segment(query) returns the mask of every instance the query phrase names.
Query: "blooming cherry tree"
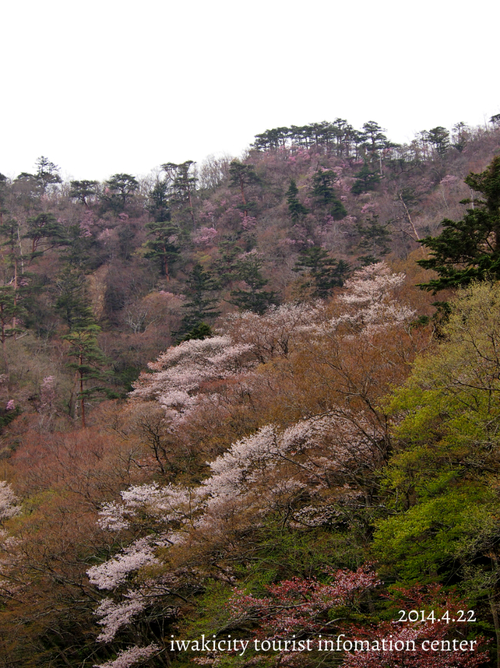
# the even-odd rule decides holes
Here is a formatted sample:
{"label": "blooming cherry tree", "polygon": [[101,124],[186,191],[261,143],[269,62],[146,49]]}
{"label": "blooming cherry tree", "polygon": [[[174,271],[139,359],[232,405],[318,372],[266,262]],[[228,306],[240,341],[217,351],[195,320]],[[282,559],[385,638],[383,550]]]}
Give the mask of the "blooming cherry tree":
{"label": "blooming cherry tree", "polygon": [[228,336],[217,336],[200,340],[189,340],[169,349],[154,362],[148,365],[154,374],[141,374],[132,393],[133,398],[145,400],[157,400],[165,409],[166,415],[175,425],[186,419],[200,400],[200,396],[208,388],[210,383],[227,379],[251,367],[255,363],[249,358],[250,344],[234,344]]}

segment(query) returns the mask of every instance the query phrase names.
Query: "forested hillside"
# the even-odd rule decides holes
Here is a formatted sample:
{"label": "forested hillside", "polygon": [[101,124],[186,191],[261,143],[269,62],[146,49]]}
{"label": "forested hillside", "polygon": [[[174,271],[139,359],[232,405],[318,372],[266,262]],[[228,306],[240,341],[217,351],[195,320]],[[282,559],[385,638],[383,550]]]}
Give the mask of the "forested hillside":
{"label": "forested hillside", "polygon": [[33,171],[10,179],[0,174],[1,253],[0,320],[0,667],[181,666],[317,666],[421,668],[434,664],[455,668],[500,664],[499,393],[500,361],[500,117],[485,127],[437,127],[421,133],[409,145],[395,145],[373,120],[357,131],[344,119],[259,133],[243,158],[209,157],[202,165],[165,163],[146,178],[117,173],[105,180],[62,181],[59,166],[40,156]]}

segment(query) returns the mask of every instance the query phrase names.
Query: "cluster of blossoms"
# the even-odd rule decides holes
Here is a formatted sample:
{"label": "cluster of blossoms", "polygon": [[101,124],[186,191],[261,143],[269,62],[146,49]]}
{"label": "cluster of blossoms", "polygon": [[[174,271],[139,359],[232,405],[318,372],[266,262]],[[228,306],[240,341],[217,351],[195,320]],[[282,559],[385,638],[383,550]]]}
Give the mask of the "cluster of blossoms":
{"label": "cluster of blossoms", "polygon": [[215,381],[221,381],[253,365],[248,354],[252,347],[247,344],[234,344],[228,336],[218,336],[205,339],[186,341],[175,347],[171,347],[154,362],[148,365],[155,374],[142,374],[136,384],[132,394],[133,398],[147,400],[156,399],[165,409],[166,415],[174,425],[186,419],[194,408],[201,402],[204,386]]}
{"label": "cluster of blossoms", "polygon": [[213,243],[214,238],[218,235],[218,231],[212,227],[202,227],[193,235],[192,240],[194,244],[201,245],[208,245]]}
{"label": "cluster of blossoms", "polygon": [[122,553],[98,566],[91,567],[87,572],[91,583],[105,590],[113,590],[126,580],[127,577],[130,573],[138,570],[144,566],[158,563],[154,554],[156,548],[164,545],[163,541],[153,540],[148,537],[144,537],[135,541],[123,549]]}
{"label": "cluster of blossoms", "polygon": [[394,291],[401,287],[405,281],[405,277],[403,273],[396,274],[391,272],[388,266],[383,261],[368,266],[355,272],[352,278],[345,282],[345,291],[339,298],[342,303],[354,307],[354,311],[348,316],[351,320],[364,326],[368,332],[381,328],[406,322],[414,318],[414,311],[394,298]]}
{"label": "cluster of blossoms", "polygon": [[360,595],[377,586],[380,582],[374,573],[368,568],[359,568],[356,572],[341,570],[336,571],[328,570],[331,581],[325,584],[312,578],[302,579],[296,578],[273,585],[266,586],[268,596],[264,598],[255,598],[236,589],[229,603],[233,621],[239,623],[252,621],[260,623],[258,634],[270,638],[290,637],[292,633],[298,636],[320,632],[325,624],[324,614],[330,609],[354,603]]}
{"label": "cluster of blossoms", "polygon": [[[143,534],[111,559],[88,570],[89,578],[98,588],[113,593],[113,598],[103,600],[96,612],[103,630],[98,640],[109,643],[120,629],[131,624],[149,607],[166,600],[176,583],[160,583],[160,575],[152,581],[134,575],[161,562],[162,553],[172,545],[190,547],[198,541],[222,539],[237,523],[239,528],[258,524],[266,512],[286,507],[294,526],[316,526],[338,522],[335,503],[359,495],[355,480],[363,467],[377,467],[378,447],[384,436],[383,427],[363,413],[361,406],[347,403],[284,427],[270,423],[238,441],[208,464],[209,476],[195,486],[153,483],[133,486],[121,493],[121,500],[103,505],[99,525],[105,530]],[[277,358],[288,358],[295,350],[326,333],[341,337],[363,332],[406,322],[414,313],[394,300],[393,293],[401,286],[405,276],[393,273],[381,262],[356,272],[335,306],[335,317],[323,301],[313,305],[289,304],[269,309],[266,314],[238,313],[225,318],[224,334],[201,340],[189,340],[169,349],[148,366],[153,373],[141,375],[132,394],[133,400],[153,402],[160,406],[173,434],[209,400],[216,405],[219,388],[226,383],[249,383],[259,364]],[[310,632],[331,607],[347,603],[352,597],[376,584],[374,573],[360,570],[353,574],[346,571],[331,573],[332,583],[292,580],[268,589],[269,597],[257,600],[239,593],[233,599],[234,614],[257,610],[260,621],[273,618],[277,635],[295,629]]]}
{"label": "cluster of blossoms", "polygon": [[19,511],[19,506],[16,505],[17,499],[10,484],[5,481],[0,481],[0,521],[15,516]]}
{"label": "cluster of blossoms", "polygon": [[312,326],[324,319],[325,305],[321,302],[314,305],[299,303],[289,303],[278,306],[271,306],[263,316],[247,311],[228,315],[224,322],[224,330],[229,333],[233,341],[251,346],[252,355],[259,363],[264,363],[277,356],[288,356],[304,338]]}
{"label": "cluster of blossoms", "polygon": [[55,378],[54,376],[48,376],[43,378],[40,389],[40,403],[39,408],[40,412],[49,411],[54,404],[56,399]]}
{"label": "cluster of blossoms", "polygon": [[138,647],[136,646],[129,649],[120,651],[116,659],[107,662],[99,666],[95,663],[94,668],[128,668],[140,660],[144,660],[152,657],[160,651],[160,647],[154,643],[152,643],[145,647]]}
{"label": "cluster of blossoms", "polygon": [[[155,533],[136,540],[110,560],[89,569],[88,574],[91,582],[102,590],[113,591],[128,580],[129,576],[146,566],[158,563],[156,552],[158,548],[181,543],[194,531],[200,530],[213,534],[223,530],[225,520],[244,510],[252,517],[258,517],[265,508],[272,509],[275,503],[284,497],[289,499],[306,486],[311,497],[315,490],[331,488],[335,473],[360,457],[370,457],[370,440],[362,434],[355,434],[349,421],[332,415],[300,421],[282,432],[274,425],[266,425],[251,436],[239,440],[225,453],[209,464],[211,475],[195,488],[190,488],[171,484],[161,487],[156,483],[134,486],[121,493],[122,501],[104,504],[101,512],[100,525],[105,529],[119,531],[130,528],[133,523],[149,517],[148,526],[155,526]],[[102,602],[97,612],[104,630],[99,639],[106,642],[112,639],[120,627],[129,624],[132,618],[154,602],[155,596],[149,588],[147,595],[140,589],[128,589],[121,604],[107,599]],[[339,493],[344,494],[350,492],[341,485]]]}

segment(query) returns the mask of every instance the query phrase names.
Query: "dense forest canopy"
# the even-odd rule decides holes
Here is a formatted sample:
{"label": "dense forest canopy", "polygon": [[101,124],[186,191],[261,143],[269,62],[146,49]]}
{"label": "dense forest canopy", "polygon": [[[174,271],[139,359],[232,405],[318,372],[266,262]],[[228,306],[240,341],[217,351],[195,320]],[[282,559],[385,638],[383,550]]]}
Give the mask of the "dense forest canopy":
{"label": "dense forest canopy", "polygon": [[495,116],[486,127],[432,127],[406,145],[395,145],[374,120],[356,130],[344,119],[261,132],[244,156],[164,164],[146,179],[123,172],[98,180],[62,181],[59,168],[46,156],[12,180],[0,175],[0,365],[0,668],[171,666],[342,666],[346,668],[424,668],[432,663],[452,668],[500,665],[499,392],[500,302],[498,243],[500,216],[500,123]]}

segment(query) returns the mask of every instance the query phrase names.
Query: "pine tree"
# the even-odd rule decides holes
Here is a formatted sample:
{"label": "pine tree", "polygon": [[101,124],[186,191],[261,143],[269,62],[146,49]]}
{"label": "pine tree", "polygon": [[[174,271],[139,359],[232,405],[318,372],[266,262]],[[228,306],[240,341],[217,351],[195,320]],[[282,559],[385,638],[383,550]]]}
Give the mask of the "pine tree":
{"label": "pine tree", "polygon": [[90,324],[75,330],[62,338],[70,344],[68,355],[76,360],[66,365],[77,372],[79,391],[77,397],[80,403],[82,427],[86,428],[86,410],[85,399],[99,392],[106,392],[106,388],[101,385],[88,385],[92,381],[104,381],[106,377],[104,370],[107,361],[98,344],[97,338],[100,328],[96,325]]}
{"label": "pine tree", "polygon": [[310,280],[303,284],[304,288],[313,287],[312,297],[326,298],[330,295],[333,288],[342,286],[344,282],[348,277],[350,272],[349,266],[345,261],[336,259],[331,257],[326,250],[317,246],[315,246],[301,252],[298,260],[293,270],[299,272],[306,270]]}
{"label": "pine tree", "polygon": [[58,184],[62,182],[62,180],[59,174],[59,168],[45,156],[42,156],[37,159],[36,163],[37,171],[35,175],[36,180],[38,181],[41,187],[42,193],[46,192],[48,186],[52,184]]}
{"label": "pine tree", "polygon": [[95,324],[94,317],[86,293],[86,280],[84,275],[80,272],[67,265],[63,270],[57,282],[57,286],[60,292],[55,304],[56,311],[72,332]]}
{"label": "pine tree", "polygon": [[215,307],[217,299],[212,296],[218,287],[217,283],[211,273],[204,270],[200,264],[196,264],[187,280],[187,287],[186,291],[189,297],[189,301],[184,306],[186,313],[181,322],[181,326],[177,333],[178,337],[182,338],[183,335],[191,331],[197,326],[209,320],[215,319],[219,314]]}
{"label": "pine tree", "polygon": [[278,305],[276,293],[263,290],[269,281],[263,277],[261,272],[262,264],[257,258],[248,258],[240,262],[237,270],[236,277],[244,282],[249,289],[238,289],[231,291],[231,302],[243,310],[251,311],[261,315],[272,305]]}
{"label": "pine tree", "polygon": [[369,255],[366,255],[359,258],[364,264],[368,264],[378,262],[382,256],[386,255],[390,250],[389,244],[391,240],[391,234],[387,228],[388,224],[380,224],[377,215],[373,215],[368,221],[366,225],[359,223],[357,225],[357,230],[361,237],[357,248],[362,251],[368,251]]}
{"label": "pine tree", "polygon": [[79,201],[86,206],[88,206],[88,199],[97,195],[98,182],[94,180],[83,180],[79,181],[75,180],[70,182],[70,191],[69,196]]}
{"label": "pine tree", "polygon": [[243,251],[243,249],[232,239],[225,239],[219,243],[218,249],[221,256],[214,261],[213,265],[214,271],[217,275],[219,284],[222,288],[226,287],[236,279],[238,260]]}
{"label": "pine tree", "polygon": [[161,166],[166,174],[166,181],[167,187],[166,192],[170,209],[174,215],[174,220],[178,221],[180,225],[185,224],[189,221],[193,229],[195,228],[194,199],[194,194],[196,189],[197,179],[194,169],[195,162],[189,160],[181,164],[171,163],[166,163]]}
{"label": "pine tree", "polygon": [[496,157],[483,173],[470,173],[464,181],[472,190],[482,194],[482,199],[465,199],[461,203],[470,205],[463,219],[457,222],[447,219],[442,222],[443,230],[437,237],[426,237],[421,243],[431,250],[431,255],[429,259],[417,261],[420,266],[436,271],[439,277],[420,286],[427,290],[431,290],[435,293],[440,290],[469,284],[472,280],[500,279],[500,157]]}
{"label": "pine tree", "polygon": [[305,215],[310,211],[298,200],[298,189],[295,180],[292,179],[288,190],[286,194],[287,196],[287,200],[289,213],[291,218],[294,223],[297,223],[301,216]]}
{"label": "pine tree", "polygon": [[132,198],[134,194],[139,188],[139,183],[134,176],[124,173],[120,173],[112,176],[105,183],[105,190],[101,197],[103,204],[108,208],[116,212],[120,212],[124,211],[127,205]]}
{"label": "pine tree", "polygon": [[31,239],[32,243],[31,252],[31,259],[38,257],[48,250],[66,243],[65,232],[63,227],[52,213],[41,213],[36,216],[29,218],[27,222],[28,230],[25,237]]}
{"label": "pine tree", "polygon": [[244,164],[234,159],[230,164],[229,169],[230,178],[229,187],[238,188],[240,192],[242,203],[239,207],[246,218],[248,215],[248,211],[255,207],[254,203],[248,201],[247,195],[245,191],[248,186],[255,185],[260,183],[260,179],[256,173],[253,166],[251,165]]}
{"label": "pine tree", "polygon": [[373,121],[369,121],[363,125],[363,130],[361,134],[363,139],[362,146],[364,149],[367,156],[372,160],[377,159],[380,155],[381,150],[389,143],[387,137],[384,133],[384,129],[377,123]]}
{"label": "pine tree", "polygon": [[19,299],[14,286],[8,285],[0,287],[0,340],[2,348],[4,371],[8,373],[8,365],[6,351],[6,342],[7,338],[14,336],[21,331],[18,326],[18,318],[23,314],[23,309],[19,303]]}
{"label": "pine tree", "polygon": [[171,217],[167,182],[160,180],[157,182],[149,193],[148,202],[146,208],[155,222],[167,222],[171,220]]}
{"label": "pine tree", "polygon": [[323,170],[316,173],[313,178],[313,187],[312,194],[320,206],[327,208],[334,220],[341,220],[348,214],[342,202],[337,198],[332,184],[337,180],[337,176],[332,170]]}
{"label": "pine tree", "polygon": [[376,186],[380,181],[380,177],[377,173],[372,171],[369,165],[365,163],[359,172],[355,174],[357,180],[356,180],[351,189],[351,192],[356,195],[375,190]]}
{"label": "pine tree", "polygon": [[179,231],[176,225],[169,221],[155,221],[149,223],[145,226],[151,239],[146,242],[145,246],[148,250],[145,254],[146,258],[153,259],[159,266],[161,276],[166,277],[168,281],[170,277],[170,267],[179,256],[179,247],[177,242]]}
{"label": "pine tree", "polygon": [[425,141],[433,146],[434,150],[441,156],[445,154],[450,145],[450,139],[449,141],[450,134],[448,130],[441,126],[438,126],[424,133]]}

